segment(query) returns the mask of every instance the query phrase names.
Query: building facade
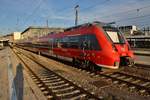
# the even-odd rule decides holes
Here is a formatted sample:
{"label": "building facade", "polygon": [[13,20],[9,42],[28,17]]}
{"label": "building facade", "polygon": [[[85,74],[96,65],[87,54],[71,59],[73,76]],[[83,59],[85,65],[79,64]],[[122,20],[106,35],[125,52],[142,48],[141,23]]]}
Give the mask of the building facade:
{"label": "building facade", "polygon": [[145,36],[150,36],[150,27],[145,27],[142,29],[142,33],[143,32]]}
{"label": "building facade", "polygon": [[31,38],[44,36],[51,33],[57,33],[62,32],[65,30],[62,28],[56,28],[42,27],[28,27],[28,28],[24,30],[21,34],[21,39],[30,39]]}
{"label": "building facade", "polygon": [[20,40],[21,38],[21,32],[13,32],[14,41]]}
{"label": "building facade", "polygon": [[135,25],[132,25],[128,26],[120,26],[119,29],[123,34],[124,32],[125,37],[126,36],[134,35],[134,32],[138,31],[137,27]]}
{"label": "building facade", "polygon": [[6,34],[8,35],[4,35],[2,38],[3,41],[6,41],[13,42],[14,40],[13,34]]}

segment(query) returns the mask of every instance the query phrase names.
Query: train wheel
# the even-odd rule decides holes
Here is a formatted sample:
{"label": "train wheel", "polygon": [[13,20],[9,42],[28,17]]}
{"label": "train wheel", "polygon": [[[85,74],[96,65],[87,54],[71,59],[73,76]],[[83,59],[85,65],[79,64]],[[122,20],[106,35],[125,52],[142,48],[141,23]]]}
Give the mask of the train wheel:
{"label": "train wheel", "polygon": [[86,69],[86,61],[83,60],[81,61],[79,66],[83,69]]}
{"label": "train wheel", "polygon": [[72,60],[73,66],[78,68],[81,64],[79,60],[74,58],[73,57],[73,62]]}
{"label": "train wheel", "polygon": [[72,62],[72,66],[75,66],[76,65],[75,58],[73,58]]}
{"label": "train wheel", "polygon": [[95,71],[95,64],[91,62],[90,61],[89,67],[90,71],[93,71],[91,72]]}

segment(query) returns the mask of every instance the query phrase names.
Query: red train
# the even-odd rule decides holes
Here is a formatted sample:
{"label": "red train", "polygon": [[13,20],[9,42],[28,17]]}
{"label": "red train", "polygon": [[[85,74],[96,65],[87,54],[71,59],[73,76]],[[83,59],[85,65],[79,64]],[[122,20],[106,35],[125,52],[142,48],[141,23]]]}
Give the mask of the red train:
{"label": "red train", "polygon": [[60,33],[50,34],[46,36],[39,38],[30,40],[19,44],[20,45],[31,50],[37,51],[42,53],[45,54],[57,57],[62,59],[69,60],[73,62],[73,64],[77,65],[81,67],[88,68],[92,70],[96,68],[102,68],[102,67],[114,69],[118,69],[120,67],[118,66],[127,65],[132,65],[134,64],[134,60],[133,53],[127,41],[124,37],[119,31],[118,29],[108,24],[106,24],[99,22],[92,22],[94,23],[89,23],[70,28],[66,29],[64,32]]}

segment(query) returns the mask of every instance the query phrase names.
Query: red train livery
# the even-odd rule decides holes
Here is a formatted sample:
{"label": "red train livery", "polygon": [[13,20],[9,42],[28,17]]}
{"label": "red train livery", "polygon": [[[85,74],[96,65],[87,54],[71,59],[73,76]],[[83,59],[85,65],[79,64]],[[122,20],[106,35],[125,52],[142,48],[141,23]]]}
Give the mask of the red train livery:
{"label": "red train livery", "polygon": [[25,41],[19,44],[20,45],[31,50],[37,51],[42,53],[45,54],[57,57],[63,59],[72,61],[75,65],[82,67],[88,68],[92,70],[96,68],[102,68],[102,67],[114,69],[118,69],[120,67],[118,66],[127,65],[132,65],[134,64],[134,60],[133,53],[127,41],[122,34],[118,29],[108,24],[106,24],[99,22],[92,22],[94,23],[89,23],[70,28],[66,29],[64,32],[60,33],[50,34],[46,36],[26,41],[25,43]]}

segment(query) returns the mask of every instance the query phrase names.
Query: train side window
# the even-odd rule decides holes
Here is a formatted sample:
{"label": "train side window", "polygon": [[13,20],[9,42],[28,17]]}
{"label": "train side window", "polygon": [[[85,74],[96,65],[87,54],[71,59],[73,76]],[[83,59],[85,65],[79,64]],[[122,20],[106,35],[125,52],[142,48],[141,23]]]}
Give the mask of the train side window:
{"label": "train side window", "polygon": [[57,41],[57,46],[58,48],[62,48],[62,44],[61,41],[62,43],[62,38],[58,38]]}
{"label": "train side window", "polygon": [[69,38],[67,37],[63,37],[61,42],[62,46],[62,48],[68,48],[68,46]]}
{"label": "train side window", "polygon": [[54,40],[53,38],[53,47],[56,48],[57,48],[57,41],[58,41],[56,37]]}
{"label": "train side window", "polygon": [[90,50],[100,50],[100,47],[97,40],[96,36],[92,34],[87,34],[89,35],[84,35],[80,37],[80,47],[81,49]]}
{"label": "train side window", "polygon": [[50,38],[48,42],[50,43],[48,43],[49,45],[49,46],[50,51],[53,47],[53,43],[54,39],[52,38]]}
{"label": "train side window", "polygon": [[91,49],[94,50],[100,50],[100,46],[97,39],[95,35],[91,35],[90,37],[91,43]]}
{"label": "train side window", "polygon": [[80,48],[86,50],[90,50],[91,43],[89,39],[88,40],[88,35],[83,35],[81,36],[80,37]]}
{"label": "train side window", "polygon": [[79,47],[79,36],[71,36],[70,35],[68,44],[69,48],[78,49]]}

